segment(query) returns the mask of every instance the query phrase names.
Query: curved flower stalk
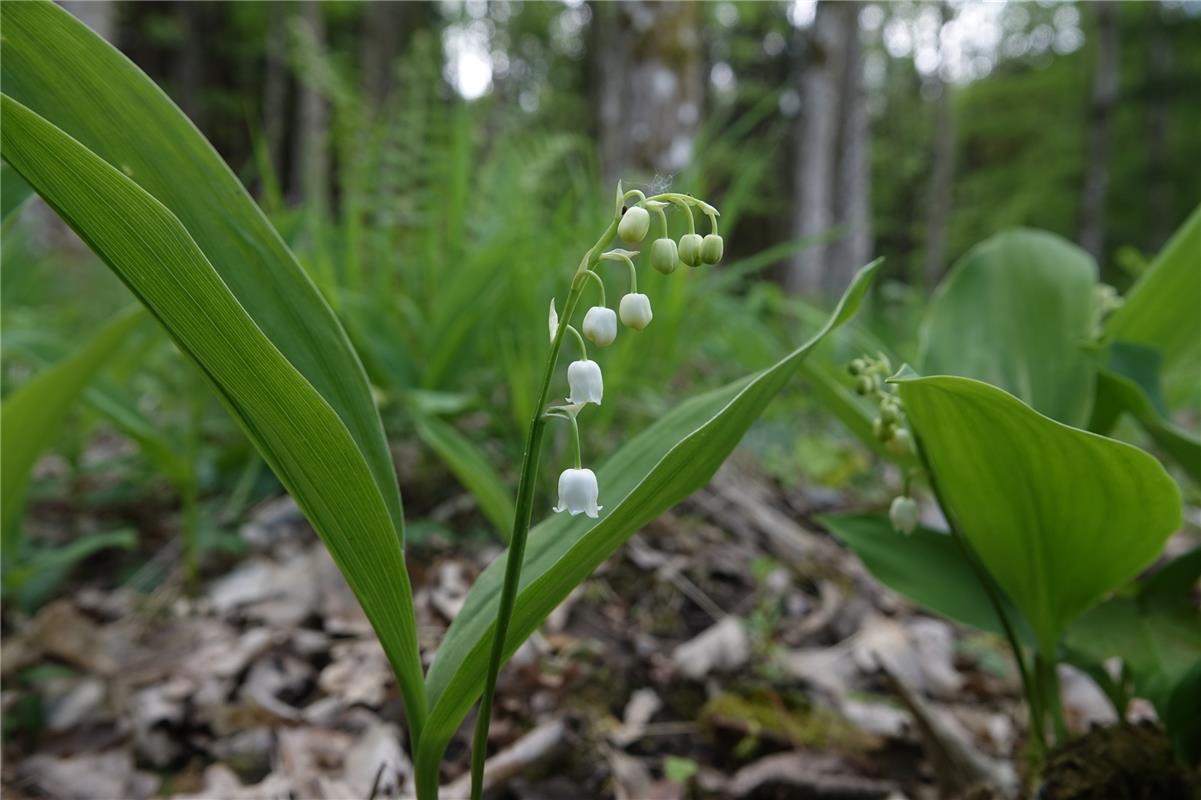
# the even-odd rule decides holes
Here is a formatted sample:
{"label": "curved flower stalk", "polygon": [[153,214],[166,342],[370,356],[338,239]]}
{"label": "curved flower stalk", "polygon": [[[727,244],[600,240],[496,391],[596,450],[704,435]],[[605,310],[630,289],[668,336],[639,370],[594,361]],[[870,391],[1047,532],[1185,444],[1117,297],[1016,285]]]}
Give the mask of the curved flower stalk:
{"label": "curved flower stalk", "polygon": [[[606,250],[617,236],[630,247],[643,241],[651,228],[651,214],[658,216],[662,235],[653,244],[650,260],[655,269],[666,274],[675,270],[681,253],[688,251],[690,266],[718,263],[723,252],[717,229],[717,209],[687,194],[665,193],[648,197],[639,190],[623,191],[619,183],[612,218],[596,242],[584,255],[573,275],[561,318],[553,298],[550,303],[548,326],[551,344],[543,373],[535,414],[529,425],[518,488],[515,517],[485,682],[473,739],[471,766],[473,800],[482,797],[482,781],[493,696],[517,593],[534,504],[535,480],[545,427],[549,419],[565,419],[571,425],[575,464],[562,472],[558,483],[559,497],[553,511],[598,518],[603,510],[603,486],[598,486],[596,474],[581,463],[578,417],[589,403],[601,404],[604,380],[600,365],[588,357],[585,336],[600,347],[610,344],[617,336],[616,317],[605,301],[604,286],[596,272],[602,262],[619,262],[628,268],[630,287],[619,303],[619,319],[629,328],[641,332],[653,319],[650,297],[637,291],[637,267],[632,259],[640,253],[623,249]],[[567,405],[547,406],[563,340],[569,333],[577,342],[581,357],[569,365]],[[688,245],[679,247],[669,237],[665,210],[674,205],[688,216]],[[599,286],[600,305],[591,307],[583,319],[583,336],[571,323],[583,294],[591,281]],[[712,230],[707,244],[695,231],[694,208],[709,217]]]}

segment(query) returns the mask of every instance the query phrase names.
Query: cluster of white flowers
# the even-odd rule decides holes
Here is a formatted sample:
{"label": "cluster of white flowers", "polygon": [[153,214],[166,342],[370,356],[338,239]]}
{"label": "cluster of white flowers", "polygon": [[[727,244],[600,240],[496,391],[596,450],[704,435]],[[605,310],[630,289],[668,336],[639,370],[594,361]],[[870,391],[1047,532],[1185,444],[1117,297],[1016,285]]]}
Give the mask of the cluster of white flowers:
{"label": "cluster of white flowers", "polygon": [[[601,404],[604,390],[600,365],[588,358],[585,338],[601,348],[611,345],[617,338],[618,322],[635,331],[643,331],[653,319],[650,297],[637,291],[637,270],[633,259],[639,252],[618,248],[601,253],[596,263],[611,262],[625,263],[629,270],[630,290],[620,298],[617,313],[606,305],[604,283],[587,261],[580,270],[586,278],[593,280],[599,288],[600,304],[587,309],[582,324],[583,336],[565,318],[562,322],[577,341],[582,356],[569,364],[567,371],[569,390],[565,405],[551,406],[546,415],[570,420],[575,450],[575,467],[563,470],[558,481],[558,502],[553,511],[597,518],[603,507],[598,504],[599,490],[596,474],[581,464],[577,416],[588,403]],[[661,219],[662,235],[651,244],[650,261],[653,268],[664,274],[672,274],[680,263],[692,267],[717,264],[723,256],[724,243],[717,230],[717,210],[705,202],[687,195],[668,193],[648,198],[636,189],[622,195],[619,188],[620,205],[629,199],[637,199],[636,204],[622,209],[615,234],[626,244],[633,246],[643,241],[650,230],[652,210]],[[674,204],[686,212],[689,232],[680,238],[679,244],[669,237],[665,209]],[[694,231],[693,207],[707,215],[713,231],[703,238]],[[549,333],[552,344],[557,340],[561,323],[552,297],[549,313]]]}
{"label": "cluster of white flowers", "polygon": [[[890,452],[902,459],[916,454],[913,438],[905,423],[903,403],[894,390],[885,382],[892,372],[892,366],[886,355],[880,353],[875,357],[866,355],[853,359],[848,365],[848,371],[855,380],[855,390],[858,395],[872,398],[878,406],[878,414],[873,420],[873,434]],[[920,514],[918,505],[909,492],[909,478],[905,482],[905,493],[895,498],[889,507],[890,520],[895,530],[906,535],[910,534],[917,528]]]}

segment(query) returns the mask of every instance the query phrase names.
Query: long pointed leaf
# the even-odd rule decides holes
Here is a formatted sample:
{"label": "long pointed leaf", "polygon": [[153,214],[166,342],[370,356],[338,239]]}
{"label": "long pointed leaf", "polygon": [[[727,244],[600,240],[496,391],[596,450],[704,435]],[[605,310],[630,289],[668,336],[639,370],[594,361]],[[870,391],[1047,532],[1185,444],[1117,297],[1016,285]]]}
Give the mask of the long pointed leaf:
{"label": "long pointed leaf", "polygon": [[[598,521],[555,514],[530,531],[521,583],[505,649],[507,659],[561,601],[634,532],[705,484],[766,406],[794,374],[798,365],[827,334],[854,315],[880,264],[876,262],[860,271],[827,323],[810,340],[771,367],[686,402],[625,445],[598,471],[602,501],[607,507]],[[478,578],[442,643],[426,680],[432,707],[418,752],[419,787],[435,782],[442,751],[482,690],[505,565],[502,555]]]}
{"label": "long pointed leaf", "polygon": [[[33,111],[3,94],[0,153],[118,275],[159,320],[184,352],[193,358],[318,531],[373,624],[398,675],[416,739],[425,708],[411,594],[402,549],[385,500],[353,436],[335,410],[275,346],[235,297],[176,216],[129,178]],[[353,364],[347,364],[349,383],[357,376]]]}
{"label": "long pointed leaf", "polygon": [[19,519],[33,466],[38,457],[60,431],[65,417],[100,369],[117,350],[131,331],[146,319],[142,310],[134,306],[119,313],[73,355],[44,370],[6,399],[0,410],[0,473],[4,474],[0,486],[0,528],[3,532],[3,550],[6,562],[12,560],[18,543]]}
{"label": "long pointed leaf", "polygon": [[157,86],[128,59],[67,12],[50,2],[0,3],[5,48],[0,66],[3,92],[62,130],[165,206],[178,219],[230,291],[280,352],[308,381],[340,417],[363,454],[397,531],[404,534],[398,488],[386,440],[360,363],[331,310],[242,185],[199,131]]}

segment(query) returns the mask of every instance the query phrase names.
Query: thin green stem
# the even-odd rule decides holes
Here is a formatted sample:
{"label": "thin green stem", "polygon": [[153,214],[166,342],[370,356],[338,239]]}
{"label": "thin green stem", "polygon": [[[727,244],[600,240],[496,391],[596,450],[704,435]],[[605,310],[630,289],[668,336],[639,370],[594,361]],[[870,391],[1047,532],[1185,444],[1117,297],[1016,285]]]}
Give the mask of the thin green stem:
{"label": "thin green stem", "polygon": [[576,271],[564,310],[563,323],[557,332],[546,362],[534,415],[529,426],[518,489],[513,531],[510,541],[487,672],[473,739],[471,760],[472,798],[478,800],[482,797],[484,768],[494,692],[501,664],[504,659],[509,626],[517,593],[531,519],[539,455],[545,428],[544,409],[568,322],[571,318],[580,297],[585,279],[581,274],[591,269],[598,263],[600,254],[615,236],[621,213],[619,206],[602,235],[583,257]]}
{"label": "thin green stem", "polygon": [[706,212],[711,224],[711,233],[715,235],[719,233],[718,229],[718,225],[717,218],[716,214],[711,212]]}
{"label": "thin green stem", "polygon": [[574,414],[569,417],[571,423],[575,462],[575,469],[582,469],[582,457],[579,428],[577,418]]}
{"label": "thin green stem", "polygon": [[1056,741],[1059,745],[1067,740],[1068,736],[1067,728],[1062,706],[1055,658],[1038,653],[1035,657],[1036,669],[1039,681],[1042,687],[1045,713],[1050,715],[1055,732]]}
{"label": "thin green stem", "polygon": [[1043,706],[1036,681],[1028,669],[1020,642],[990,575],[977,558],[955,523],[952,513],[941,492],[934,472],[926,456],[915,428],[912,433],[915,452],[927,476],[936,499],[944,513],[952,539],[958,544],[966,561],[984,590],[1001,625],[1018,670],[1025,697],[1030,708],[1033,731],[1040,758],[1046,755],[1047,748],[1043,720]]}
{"label": "thin green stem", "polygon": [[667,217],[663,208],[656,207],[655,210],[659,217],[661,222],[662,232],[662,238],[669,238],[669,231]]}
{"label": "thin green stem", "polygon": [[577,329],[570,325],[566,325],[568,331],[574,335],[581,353],[581,360],[587,361],[588,359],[586,344],[583,338]]}
{"label": "thin green stem", "polygon": [[600,295],[600,305],[603,307],[607,306],[605,287],[603,281],[595,271],[591,270],[586,270],[584,274],[592,278],[598,286]]}
{"label": "thin green stem", "polygon": [[637,276],[636,267],[632,259],[623,253],[617,252],[610,252],[602,255],[602,260],[624,262],[627,266],[629,271],[631,288],[630,293],[637,293]]}

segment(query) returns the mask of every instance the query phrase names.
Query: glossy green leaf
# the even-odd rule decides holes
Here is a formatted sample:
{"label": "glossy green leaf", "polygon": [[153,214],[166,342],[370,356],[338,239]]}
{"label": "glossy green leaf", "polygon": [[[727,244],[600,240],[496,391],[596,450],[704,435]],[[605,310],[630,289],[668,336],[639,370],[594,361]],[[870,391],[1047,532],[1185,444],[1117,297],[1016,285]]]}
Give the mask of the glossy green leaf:
{"label": "glossy green leaf", "polygon": [[[878,268],[878,262],[861,270],[833,314],[812,339],[769,368],[711,392],[686,401],[622,447],[597,471],[604,510],[599,520],[553,514],[530,531],[520,588],[505,650],[507,659],[544,619],[576,587],[637,530],[705,484],[769,402],[794,374],[798,365],[827,333],[854,315]],[[437,766],[446,745],[482,690],[505,565],[504,555],[489,566],[472,587],[465,604],[444,638],[427,677],[432,710],[418,751],[417,766],[421,786],[436,780]],[[548,513],[553,499],[545,498]]]}
{"label": "glossy green leaf", "polygon": [[225,285],[274,346],[300,372],[342,420],[363,455],[397,531],[404,532],[399,493],[388,447],[361,365],[329,307],[240,182],[181,110],[134,64],[63,9],[49,2],[0,3],[5,56],[0,61],[3,92],[52,124],[125,176],[165,207],[178,220]]}
{"label": "glossy green leaf", "polygon": [[922,324],[919,369],[924,374],[955,375],[974,378],[1005,389],[1040,412],[1067,424],[1082,425],[1087,420],[1093,393],[1093,364],[1084,347],[1091,337],[1093,292],[1098,268],[1087,253],[1056,235],[1032,230],[1017,230],[998,234],[974,247],[956,264],[933,299]]}
{"label": "glossy green leaf", "polygon": [[[179,218],[131,179],[30,109],[3,94],[0,153],[119,276],[197,364],[318,531],[370,619],[401,681],[411,726],[417,731],[425,709],[411,595],[398,529],[362,451],[339,414],[269,338],[219,274]],[[343,363],[345,383],[366,385],[354,357]],[[10,4],[5,4],[5,37],[24,35],[6,22]],[[312,331],[321,328],[321,318],[311,320]]]}
{"label": "glossy green leaf", "polygon": [[429,414],[414,413],[413,418],[417,432],[422,441],[434,451],[475,499],[483,513],[500,539],[507,542],[513,525],[514,509],[512,495],[479,448],[453,426]]}
{"label": "glossy green leaf", "polygon": [[[880,582],[922,607],[967,625],[1001,634],[1004,630],[989,599],[988,593],[978,580],[962,549],[949,534],[920,527],[907,536],[898,533],[885,515],[858,513],[824,515],[818,519],[837,538],[851,548]],[[1018,619],[1015,612],[1006,599],[1005,608],[1010,619]]]}
{"label": "glossy green leaf", "polygon": [[1090,610],[1071,625],[1066,636],[1067,647],[1085,654],[1099,663],[1113,657],[1121,657],[1133,675],[1137,693],[1153,702],[1162,716],[1169,709],[1169,700],[1177,685],[1201,659],[1201,611],[1191,603],[1191,593],[1201,575],[1201,547],[1174,560],[1142,583],[1134,596],[1114,597]]}
{"label": "glossy green leaf", "polygon": [[1104,332],[1108,338],[1145,345],[1159,350],[1163,359],[1163,369],[1168,371],[1183,367],[1195,370],[1201,359],[1201,314],[1197,313],[1201,299],[1201,206],[1199,206],[1163,249],[1149,268],[1127,294],[1124,304],[1105,321]]}
{"label": "glossy green leaf", "polygon": [[1063,627],[1107,593],[1127,582],[1157,555],[1166,539],[1177,529],[1181,516],[1179,488],[1153,457],[1130,445],[1067,426],[1042,415],[1003,390],[975,380],[951,376],[921,377],[911,375],[894,378],[917,438],[930,465],[944,512],[1033,628],[1040,650],[1050,654]]}
{"label": "glossy green leaf", "polygon": [[0,486],[0,522],[3,532],[3,549],[7,568],[19,542],[20,518],[33,467],[37,459],[61,431],[65,418],[83,392],[112,355],[116,352],[132,330],[147,319],[141,309],[135,306],[118,314],[93,336],[75,354],[44,370],[8,397],[0,408],[0,473],[4,474]]}
{"label": "glossy green leaf", "polygon": [[1108,364],[1098,372],[1095,401],[1088,429],[1104,434],[1110,431],[1122,413],[1129,413],[1168,456],[1177,462],[1193,480],[1201,484],[1201,436],[1175,425],[1168,416],[1159,388],[1159,352],[1146,347],[1125,342],[1115,342],[1110,346]]}

